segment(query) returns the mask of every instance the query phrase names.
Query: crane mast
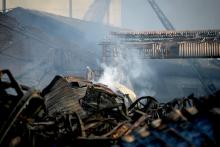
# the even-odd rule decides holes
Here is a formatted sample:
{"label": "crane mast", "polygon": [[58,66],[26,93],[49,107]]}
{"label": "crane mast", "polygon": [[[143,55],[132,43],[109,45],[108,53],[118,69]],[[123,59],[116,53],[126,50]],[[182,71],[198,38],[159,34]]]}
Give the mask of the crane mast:
{"label": "crane mast", "polygon": [[149,3],[159,19],[161,23],[162,23],[166,30],[175,30],[174,26],[172,24],[163,12],[155,1],[156,0],[148,0]]}
{"label": "crane mast", "polygon": [[[217,88],[215,86],[212,82],[212,81],[206,78],[205,79],[206,75],[205,77],[200,70],[200,66],[199,63],[192,59],[188,60],[188,61],[191,66],[193,70],[198,76],[198,78],[203,86],[205,91],[209,94],[214,94],[212,93],[216,92]],[[172,24],[163,12],[155,1],[156,0],[148,0],[148,4],[149,3],[156,14],[160,21],[163,25],[165,29],[169,31],[171,30],[175,30],[174,26]]]}

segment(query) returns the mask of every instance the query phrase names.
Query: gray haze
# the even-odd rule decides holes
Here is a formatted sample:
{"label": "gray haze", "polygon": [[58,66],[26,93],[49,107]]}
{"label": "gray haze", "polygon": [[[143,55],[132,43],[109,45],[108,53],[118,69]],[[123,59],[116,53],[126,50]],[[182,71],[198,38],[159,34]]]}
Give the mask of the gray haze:
{"label": "gray haze", "polygon": [[[176,29],[184,30],[187,29],[220,29],[220,10],[219,8],[220,4],[220,0],[156,0],[156,1],[163,11],[173,24]],[[130,29],[139,30],[161,30],[165,28],[163,27],[150,6],[146,0],[122,0],[122,27]],[[67,16],[68,14],[68,0],[49,0],[45,1],[41,0],[8,0],[7,8],[14,8],[18,6],[31,9],[35,9],[52,13],[60,15]],[[1,0],[0,1],[0,10],[2,4]]]}
{"label": "gray haze", "polygon": [[[8,27],[20,30],[18,32],[3,26],[0,27],[0,31],[5,32],[0,34],[4,38],[0,45],[0,68],[10,68],[18,80],[31,86],[43,88],[49,83],[56,74],[69,75],[85,75],[87,65],[94,69],[100,69],[102,52],[101,47],[97,44],[112,31],[121,31],[122,29],[106,26],[100,23],[96,23],[88,22],[76,19],[72,19],[42,12],[34,11],[21,8],[17,8],[8,13],[8,19],[0,19],[0,23],[7,24]],[[174,60],[139,60],[138,57],[134,57],[134,53],[129,51],[127,57],[117,58],[116,63],[107,67],[104,72],[111,68],[109,73],[116,76],[111,78],[124,84],[135,91],[138,96],[149,95],[154,96],[163,101],[173,97],[186,96],[194,92],[196,96],[205,94],[197,75],[193,72],[189,64],[186,60],[172,59]],[[188,29],[220,29],[218,8],[219,4],[219,0],[185,0],[156,0],[164,12],[173,24],[175,28],[183,30]],[[127,28],[131,30],[163,30],[164,28],[158,19],[146,0],[122,0],[122,28]],[[212,79],[217,88],[220,88],[219,67],[212,65],[210,66],[209,60],[201,60],[202,72],[206,73],[207,77]],[[65,16],[66,9],[62,6],[63,13],[52,11],[55,7],[52,3],[59,2],[62,5],[62,0],[46,1],[44,7],[40,7],[39,1],[34,1],[39,5],[34,8],[26,4],[24,8],[35,9],[50,9],[51,13],[59,14]],[[48,8],[46,2],[50,3]],[[56,8],[59,6],[56,3]],[[28,36],[23,34],[29,34]]]}
{"label": "gray haze", "polygon": [[[219,8],[220,4],[220,0],[156,0],[156,1],[162,10],[165,14],[170,20],[176,29],[184,30],[187,29],[220,29],[220,10]],[[158,30],[164,29],[152,9],[148,4],[147,0],[122,0],[122,25],[127,28],[130,28],[138,30]]]}

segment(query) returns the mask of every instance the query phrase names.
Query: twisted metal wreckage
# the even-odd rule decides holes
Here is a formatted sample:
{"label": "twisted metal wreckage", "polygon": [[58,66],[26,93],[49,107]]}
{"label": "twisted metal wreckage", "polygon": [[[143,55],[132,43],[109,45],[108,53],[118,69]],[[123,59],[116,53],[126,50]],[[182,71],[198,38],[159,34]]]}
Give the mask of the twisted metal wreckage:
{"label": "twisted metal wreckage", "polygon": [[1,114],[0,121],[0,146],[63,146],[84,145],[107,146],[178,146],[217,146],[220,144],[219,139],[220,109],[219,105],[220,95],[219,91],[212,95],[206,97],[196,98],[192,95],[181,99],[175,99],[167,103],[159,103],[155,98],[148,96],[137,99],[133,104],[129,96],[114,92],[104,85],[98,84],[93,84],[92,82],[76,77],[66,77],[56,76],[52,81],[42,92],[17,83],[13,76],[8,69],[0,71],[0,110]]}

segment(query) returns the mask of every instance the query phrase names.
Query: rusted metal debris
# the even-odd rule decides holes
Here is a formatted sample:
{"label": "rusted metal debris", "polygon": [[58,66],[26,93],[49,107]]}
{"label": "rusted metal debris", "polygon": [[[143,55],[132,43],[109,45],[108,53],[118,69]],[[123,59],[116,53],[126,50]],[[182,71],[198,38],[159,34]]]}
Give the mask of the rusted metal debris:
{"label": "rusted metal debris", "polygon": [[[215,146],[219,145],[219,141],[220,104],[219,102],[220,92],[217,92],[213,95],[196,99],[192,94],[188,97],[173,100],[167,103],[159,103],[155,98],[148,96],[139,98],[133,104],[127,95],[118,94],[114,92],[106,86],[101,84],[96,84],[81,78],[71,76],[69,77],[56,76],[48,86],[41,92],[19,84],[16,82],[9,70],[2,70],[0,73],[0,108],[1,112],[0,127],[0,146],[65,146],[84,145],[107,146],[164,146]],[[130,102],[129,105],[124,102]]]}

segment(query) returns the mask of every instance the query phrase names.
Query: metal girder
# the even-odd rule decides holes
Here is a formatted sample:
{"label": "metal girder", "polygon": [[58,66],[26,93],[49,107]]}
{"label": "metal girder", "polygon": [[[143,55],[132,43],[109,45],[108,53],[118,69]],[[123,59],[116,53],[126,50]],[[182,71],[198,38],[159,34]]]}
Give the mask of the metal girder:
{"label": "metal girder", "polygon": [[[216,92],[216,88],[214,84],[213,84],[211,80],[203,78],[205,77],[202,72],[201,74],[200,70],[199,62],[198,64],[195,60],[191,59],[190,58],[189,62],[193,70],[198,76],[198,78],[203,86],[205,91],[209,94],[214,94],[212,93]],[[155,12],[158,17],[160,21],[166,29],[167,30],[175,30],[174,26],[172,24],[166,16],[162,11],[155,1],[156,0],[148,0],[149,3]]]}
{"label": "metal girder", "polygon": [[156,0],[148,0],[149,3],[153,9],[157,16],[160,20],[161,24],[162,23],[166,30],[175,30],[173,25],[172,24],[166,16],[162,11],[155,1]]}
{"label": "metal girder", "polygon": [[171,30],[173,31],[156,31],[138,32],[112,32],[111,35],[118,37],[123,41],[126,42],[163,42],[161,41],[167,42],[171,41],[176,42],[195,42],[199,43],[200,42],[211,41],[220,42],[220,30],[206,30],[182,31],[177,31]]}

